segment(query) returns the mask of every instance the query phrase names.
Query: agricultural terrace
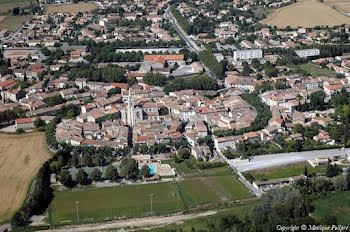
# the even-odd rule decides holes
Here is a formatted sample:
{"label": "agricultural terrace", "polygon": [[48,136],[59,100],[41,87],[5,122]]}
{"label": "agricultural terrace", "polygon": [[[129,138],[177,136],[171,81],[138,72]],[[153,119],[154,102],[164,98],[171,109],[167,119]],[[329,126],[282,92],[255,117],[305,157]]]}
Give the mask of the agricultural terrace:
{"label": "agricultural terrace", "polygon": [[75,14],[79,12],[89,12],[97,8],[97,6],[93,3],[89,2],[90,3],[67,4],[53,5],[49,5],[45,7],[45,12],[46,14],[57,13],[70,13]]}
{"label": "agricultural terrace", "polygon": [[51,206],[51,222],[54,224],[77,223],[76,208],[76,201],[79,201],[80,221],[97,221],[106,220],[123,217],[130,218],[143,216],[150,212],[150,195],[153,194],[153,211],[158,215],[173,213],[192,208],[201,205],[211,203],[219,203],[225,201],[229,201],[248,198],[252,197],[248,190],[236,179],[226,167],[222,167],[202,172],[202,176],[188,176],[177,182],[168,182],[126,186],[83,190],[75,189],[67,191],[55,191],[55,196]]}
{"label": "agricultural terrace", "polygon": [[19,208],[26,197],[27,191],[32,180],[37,173],[40,167],[51,155],[47,152],[44,133],[27,133],[19,135],[0,134],[0,214],[0,223],[10,219],[15,211]]}
{"label": "agricultural terrace", "polygon": [[296,3],[280,8],[276,10],[265,19],[261,21],[262,24],[266,24],[272,26],[276,26],[279,28],[285,28],[289,25],[291,28],[304,27],[309,28],[319,26],[328,26],[332,27],[337,25],[348,24],[350,23],[350,18],[340,12],[325,4],[317,0],[301,0]]}

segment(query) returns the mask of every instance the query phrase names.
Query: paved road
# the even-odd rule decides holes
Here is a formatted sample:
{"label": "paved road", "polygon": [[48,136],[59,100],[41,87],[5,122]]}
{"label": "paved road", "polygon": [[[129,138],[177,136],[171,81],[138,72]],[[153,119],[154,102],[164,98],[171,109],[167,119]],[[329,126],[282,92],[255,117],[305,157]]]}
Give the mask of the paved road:
{"label": "paved road", "polygon": [[170,7],[168,7],[165,12],[165,18],[169,20],[174,26],[176,30],[179,35],[186,43],[188,45],[189,49],[197,53],[197,54],[202,50],[195,44],[197,43],[193,42],[191,38],[186,34],[178,23],[176,19],[173,16],[171,12]]}
{"label": "paved road", "polygon": [[284,153],[266,155],[254,156],[252,160],[249,163],[248,160],[237,160],[237,159],[228,161],[230,164],[235,166],[240,172],[245,172],[260,169],[278,166],[302,161],[311,160],[315,159],[317,155],[326,155],[330,157],[336,156],[340,156],[345,157],[346,154],[350,153],[350,148],[345,149],[336,149],[320,150],[300,152]]}
{"label": "paved road", "polygon": [[[193,40],[188,36],[186,32],[185,33],[179,24],[178,24],[177,20],[173,16],[170,9],[171,6],[169,6],[166,10],[164,16],[167,19],[172,23],[175,28],[175,29],[179,35],[185,42],[189,48],[189,50],[191,50],[197,53],[198,55],[201,50]],[[206,73],[207,72],[211,78],[213,76],[208,67],[206,66],[201,62]]]}

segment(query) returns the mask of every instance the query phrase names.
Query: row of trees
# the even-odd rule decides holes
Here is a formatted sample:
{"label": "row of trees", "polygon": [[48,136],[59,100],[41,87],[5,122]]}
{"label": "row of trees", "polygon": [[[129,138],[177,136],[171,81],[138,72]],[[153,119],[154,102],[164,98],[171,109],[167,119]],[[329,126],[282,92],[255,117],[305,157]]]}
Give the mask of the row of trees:
{"label": "row of trees", "polygon": [[184,41],[180,40],[162,41],[163,40],[146,42],[145,40],[143,41],[121,40],[117,40],[113,42],[100,42],[96,43],[96,42],[90,39],[91,40],[76,40],[70,44],[73,45],[86,45],[91,49],[96,48],[94,47],[104,48],[108,50],[111,48],[114,50],[118,48],[151,48],[170,47],[183,47],[186,45]]}
{"label": "row of trees", "polygon": [[[103,177],[102,173],[99,168],[94,168],[90,175],[82,168],[79,169],[76,175],[75,181],[74,182],[70,173],[67,169],[62,169],[60,172],[59,179],[61,183],[65,186],[70,188],[77,184],[86,185],[91,183],[91,181],[97,181],[106,180],[117,181],[119,178],[134,179],[138,176],[138,165],[137,161],[131,158],[123,158],[120,165],[120,172],[118,172],[118,169],[112,165],[108,166]],[[150,175],[150,170],[143,167],[142,174],[147,177]]]}
{"label": "row of trees", "polygon": [[217,78],[222,79],[225,77],[225,66],[223,62],[221,62],[219,63],[213,54],[213,52],[212,51],[207,49],[208,50],[201,51],[199,54],[199,59],[203,62],[205,66],[207,66],[210,70]]}
{"label": "row of trees", "polygon": [[7,110],[0,112],[0,123],[9,122],[14,120],[20,117],[25,117],[24,112],[20,107],[16,107],[12,110]]}
{"label": "row of trees", "polygon": [[50,186],[50,176],[51,172],[49,164],[51,161],[50,159],[43,164],[38,173],[34,187],[32,192],[28,199],[22,206],[14,215],[11,220],[11,225],[14,227],[22,226],[26,225],[28,219],[33,215],[39,215],[43,213],[46,209],[49,203],[53,197],[53,191]]}

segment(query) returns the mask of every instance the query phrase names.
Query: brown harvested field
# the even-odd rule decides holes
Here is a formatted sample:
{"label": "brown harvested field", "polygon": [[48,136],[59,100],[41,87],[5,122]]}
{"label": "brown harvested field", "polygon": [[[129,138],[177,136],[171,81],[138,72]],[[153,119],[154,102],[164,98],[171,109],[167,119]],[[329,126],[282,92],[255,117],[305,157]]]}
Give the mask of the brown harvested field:
{"label": "brown harvested field", "polygon": [[276,26],[280,28],[284,28],[290,25],[292,28],[303,27],[309,28],[317,26],[332,26],[344,24],[350,24],[350,18],[323,3],[322,3],[317,0],[301,0],[296,3],[276,10],[270,15],[265,19],[260,22],[263,24],[267,24],[272,26]]}
{"label": "brown harvested field", "polygon": [[45,134],[36,132],[34,133],[27,133],[19,135],[0,134],[0,223],[9,220],[13,214],[22,204],[26,196],[29,185],[37,173],[40,167],[50,156],[46,148]]}
{"label": "brown harvested field", "polygon": [[97,6],[93,3],[89,2],[89,3],[68,4],[55,5],[47,6],[45,8],[45,13],[72,13],[74,14],[80,12],[88,12],[93,10],[97,8]]}
{"label": "brown harvested field", "polygon": [[343,12],[350,13],[350,1],[348,0],[326,0],[325,3],[329,6],[339,10]]}

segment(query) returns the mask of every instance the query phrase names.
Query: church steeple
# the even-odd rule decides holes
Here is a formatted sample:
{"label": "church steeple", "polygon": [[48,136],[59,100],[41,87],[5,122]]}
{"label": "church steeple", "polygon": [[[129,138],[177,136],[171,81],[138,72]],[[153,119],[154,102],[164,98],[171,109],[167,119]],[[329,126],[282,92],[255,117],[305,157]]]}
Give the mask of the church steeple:
{"label": "church steeple", "polygon": [[129,88],[128,98],[127,115],[127,124],[130,126],[134,126],[134,103],[133,101],[131,88]]}

